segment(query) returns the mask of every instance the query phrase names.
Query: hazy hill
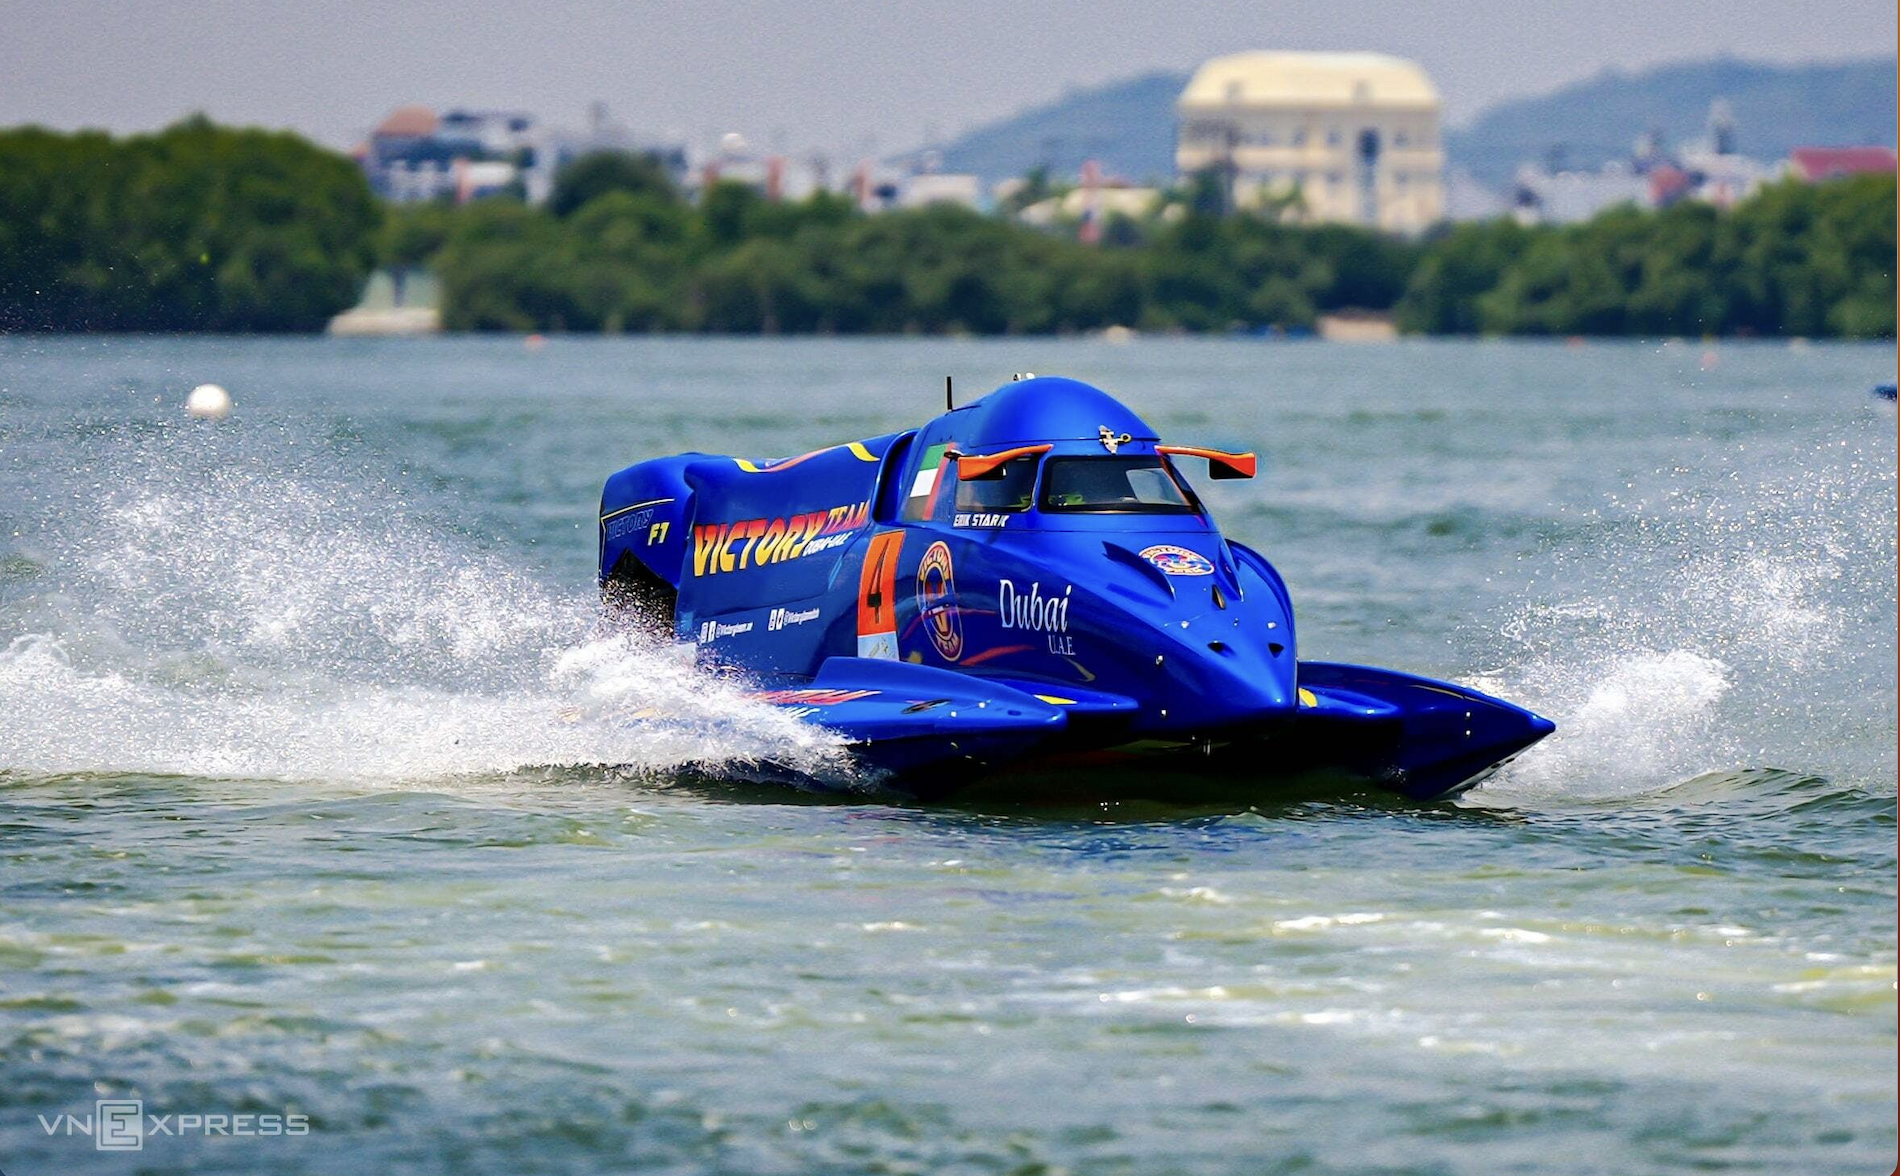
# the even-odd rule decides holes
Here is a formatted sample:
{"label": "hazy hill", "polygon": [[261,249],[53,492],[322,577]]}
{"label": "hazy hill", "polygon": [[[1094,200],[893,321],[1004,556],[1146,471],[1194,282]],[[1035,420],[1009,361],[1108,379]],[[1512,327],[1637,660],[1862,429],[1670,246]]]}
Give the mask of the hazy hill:
{"label": "hazy hill", "polygon": [[1781,66],[1727,59],[1665,66],[1633,74],[1612,70],[1546,95],[1498,104],[1445,137],[1450,162],[1493,184],[1507,181],[1519,163],[1559,148],[1566,167],[1590,167],[1628,155],[1637,136],[1648,129],[1660,130],[1667,146],[1704,138],[1711,101],[1721,97],[1732,108],[1738,152],[1766,161],[1785,159],[1791,147],[1809,145],[1893,144],[1896,115],[1896,62],[1888,59],[1844,64]]}
{"label": "hazy hill", "polygon": [[[1568,166],[1590,166],[1628,153],[1636,136],[1648,129],[1661,129],[1667,142],[1679,143],[1702,136],[1711,100],[1720,97],[1730,102],[1741,152],[1766,160],[1779,160],[1795,145],[1893,144],[1896,113],[1894,59],[1842,64],[1781,66],[1726,59],[1663,66],[1635,73],[1608,71],[1550,94],[1496,104],[1467,125],[1446,133],[1450,162],[1493,184],[1505,182],[1521,160],[1543,157],[1560,144]],[[1189,76],[1184,73],[1156,73],[1081,90],[970,132],[943,147],[945,171],[976,173],[991,183],[1045,164],[1056,173],[1073,175],[1085,159],[1097,158],[1109,173],[1135,179],[1173,174],[1174,103]]]}
{"label": "hazy hill", "polygon": [[974,172],[989,182],[1022,175],[1036,166],[1046,166],[1056,175],[1074,175],[1086,159],[1098,159],[1108,174],[1136,179],[1172,176],[1175,137],[1174,102],[1188,81],[1186,73],[1155,73],[1081,90],[965,134],[942,149],[946,172]]}

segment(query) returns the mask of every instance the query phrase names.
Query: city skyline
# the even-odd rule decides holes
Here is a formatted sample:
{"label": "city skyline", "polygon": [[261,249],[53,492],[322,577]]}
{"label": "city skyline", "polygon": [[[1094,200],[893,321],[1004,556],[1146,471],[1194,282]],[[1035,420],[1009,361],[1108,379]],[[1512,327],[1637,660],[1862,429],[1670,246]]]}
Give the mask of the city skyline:
{"label": "city skyline", "polygon": [[1206,57],[1249,48],[1358,48],[1394,53],[1419,61],[1436,81],[1454,126],[1496,101],[1552,90],[1604,70],[1723,55],[1778,62],[1864,59],[1889,53],[1896,40],[1894,7],[1840,0],[1804,6],[1796,23],[1783,3],[1697,1],[1659,8],[1627,0],[1591,5],[1428,2],[1403,5],[1344,4],[1321,11],[1275,2],[1240,12],[1206,5],[1153,6],[1123,0],[1033,13],[989,0],[948,10],[907,1],[865,11],[830,0],[660,7],[588,1],[528,12],[491,5],[414,4],[399,8],[356,0],[323,0],[274,14],[224,0],[180,0],[157,11],[84,0],[62,7],[56,22],[18,0],[0,0],[0,123],[149,130],[199,110],[223,122],[289,127],[336,148],[352,147],[394,106],[519,108],[553,125],[582,125],[594,100],[636,132],[704,147],[734,129],[763,149],[847,156],[891,153],[957,134],[1084,87],[1155,70],[1189,70]]}

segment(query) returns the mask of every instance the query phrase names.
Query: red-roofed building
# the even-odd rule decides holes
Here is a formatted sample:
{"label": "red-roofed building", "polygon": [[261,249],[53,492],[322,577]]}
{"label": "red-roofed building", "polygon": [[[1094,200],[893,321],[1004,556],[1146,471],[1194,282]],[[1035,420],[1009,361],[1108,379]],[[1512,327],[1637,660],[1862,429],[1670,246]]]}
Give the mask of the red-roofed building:
{"label": "red-roofed building", "polygon": [[1653,167],[1648,174],[1650,205],[1654,207],[1666,207],[1688,196],[1694,189],[1694,177],[1684,170],[1671,164],[1660,164]]}
{"label": "red-roofed building", "polygon": [[422,138],[434,134],[438,125],[438,118],[429,107],[417,105],[396,108],[378,126],[373,133],[378,138]]}
{"label": "red-roofed building", "polygon": [[453,110],[440,117],[427,106],[411,105],[395,109],[376,126],[356,156],[375,192],[398,202],[452,197],[459,203],[504,188],[515,181],[523,165],[533,162],[534,130],[532,118],[522,112]]}
{"label": "red-roofed building", "polygon": [[619,151],[651,155],[667,164],[676,177],[685,167],[683,148],[643,144],[624,128],[606,123],[605,108],[596,104],[593,129],[583,135],[544,129],[525,111],[456,108],[440,115],[425,105],[407,105],[392,110],[351,153],[379,196],[399,202],[451,199],[459,203],[519,186],[523,195],[539,204],[551,193],[554,175],[563,164],[592,151]]}
{"label": "red-roofed building", "polygon": [[1792,174],[1808,182],[1816,182],[1859,174],[1896,174],[1896,152],[1887,147],[1803,147],[1793,149],[1789,161]]}

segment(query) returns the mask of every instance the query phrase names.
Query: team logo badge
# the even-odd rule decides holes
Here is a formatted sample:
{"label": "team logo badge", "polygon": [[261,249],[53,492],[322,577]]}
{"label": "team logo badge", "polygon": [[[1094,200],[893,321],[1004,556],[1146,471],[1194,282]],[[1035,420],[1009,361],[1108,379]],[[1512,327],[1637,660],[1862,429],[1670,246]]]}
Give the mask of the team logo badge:
{"label": "team logo badge", "polygon": [[1163,544],[1151,546],[1142,550],[1139,555],[1165,574],[1172,576],[1201,576],[1213,574],[1213,564],[1205,557],[1193,551],[1177,546]]}
{"label": "team logo badge", "polygon": [[945,661],[956,662],[963,652],[964,640],[956,598],[950,550],[943,541],[932,543],[920,563],[917,574],[916,597],[920,619],[935,649]]}

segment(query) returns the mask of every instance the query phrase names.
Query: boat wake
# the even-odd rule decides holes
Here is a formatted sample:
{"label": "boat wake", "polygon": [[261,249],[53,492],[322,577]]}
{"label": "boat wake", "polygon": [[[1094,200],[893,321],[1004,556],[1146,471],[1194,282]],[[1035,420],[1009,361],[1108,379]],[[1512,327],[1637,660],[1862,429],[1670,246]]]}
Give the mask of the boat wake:
{"label": "boat wake", "polygon": [[[100,459],[85,479],[48,479],[4,468],[14,538],[0,565],[0,772],[30,775],[124,772],[248,778],[405,782],[556,766],[614,765],[654,776],[771,763],[814,777],[850,775],[837,742],[661,644],[601,630],[591,590],[557,590],[393,482],[366,476],[333,446],[291,446],[230,430],[171,430],[88,449]],[[1525,562],[1536,569],[1502,623],[1486,617],[1466,633],[1502,667],[1464,680],[1555,718],[1559,731],[1477,790],[1480,804],[1655,795],[1703,775],[1780,768],[1889,789],[1894,767],[1895,476],[1890,443],[1850,438],[1853,446],[1758,474],[1741,464],[1717,480],[1723,493],[1674,492],[1668,482],[1587,513],[1586,537]]]}
{"label": "boat wake", "polygon": [[562,595],[441,521],[408,512],[399,487],[282,465],[282,453],[251,453],[233,439],[147,443],[82,488],[40,487],[28,508],[41,517],[0,577],[0,709],[17,720],[0,724],[0,767],[25,774],[129,772],[202,776],[387,781],[503,772],[534,766],[602,764],[660,773],[689,764],[701,769],[768,759],[818,770],[838,755],[824,734],[744,696],[741,684],[699,671],[682,652],[629,633],[602,633],[590,591]]}
{"label": "boat wake", "polygon": [[1508,668],[1487,675],[1480,685],[1518,698],[1558,722],[1558,733],[1481,788],[1479,802],[1560,797],[1587,799],[1659,793],[1709,774],[1792,767],[1863,786],[1890,787],[1895,771],[1895,476],[1889,439],[1843,454],[1850,441],[1833,437],[1797,466],[1770,477],[1742,464],[1720,474],[1720,493],[1682,491],[1665,475],[1662,487],[1596,511],[1592,540],[1549,552],[1502,629],[1512,655]]}

